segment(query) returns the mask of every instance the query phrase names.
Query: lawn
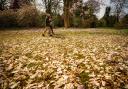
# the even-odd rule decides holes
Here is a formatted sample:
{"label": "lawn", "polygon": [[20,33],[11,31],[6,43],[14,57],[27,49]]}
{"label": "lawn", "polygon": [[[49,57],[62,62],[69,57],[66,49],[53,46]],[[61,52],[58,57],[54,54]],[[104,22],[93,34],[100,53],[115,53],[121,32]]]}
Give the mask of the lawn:
{"label": "lawn", "polygon": [[22,29],[24,30],[19,29],[15,30],[11,29],[12,30],[6,29],[0,32],[0,89],[10,89],[8,88],[15,89],[128,89],[128,30],[102,29],[103,28],[97,29],[66,29],[60,28],[55,30],[56,35],[52,37],[47,36],[42,38],[41,34],[43,29],[37,29],[34,28],[30,29]]}

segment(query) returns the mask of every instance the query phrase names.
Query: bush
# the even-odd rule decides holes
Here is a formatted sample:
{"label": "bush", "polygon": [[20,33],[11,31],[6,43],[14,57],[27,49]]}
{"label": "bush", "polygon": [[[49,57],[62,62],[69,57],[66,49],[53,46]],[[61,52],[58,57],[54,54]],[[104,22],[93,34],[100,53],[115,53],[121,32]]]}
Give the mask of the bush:
{"label": "bush", "polygon": [[41,24],[41,18],[39,14],[38,13],[38,12],[35,7],[30,6],[26,6],[24,7],[18,11],[18,18],[17,19],[19,26],[30,27],[40,26]]}
{"label": "bush", "polygon": [[114,27],[114,26],[116,23],[116,16],[112,15],[114,16],[111,15],[109,18],[109,27]]}
{"label": "bush", "polygon": [[56,27],[63,27],[64,26],[64,22],[62,16],[61,15],[57,15],[53,17],[54,25]]}
{"label": "bush", "polygon": [[95,28],[98,21],[99,20],[95,17],[97,16],[93,16],[85,20],[83,25],[85,28],[89,28],[87,27],[91,28]]}
{"label": "bush", "polygon": [[3,11],[0,11],[0,27],[12,27],[17,26],[17,12],[15,12],[12,10],[7,10]]}
{"label": "bush", "polygon": [[120,22],[115,25],[115,28],[120,29],[128,29],[128,14],[126,15],[122,18]]}
{"label": "bush", "polygon": [[84,27],[82,25],[81,18],[79,17],[73,17],[72,20],[72,26],[75,27]]}
{"label": "bush", "polygon": [[97,25],[99,27],[114,27],[114,26],[116,22],[116,16],[112,15],[106,18],[106,17],[101,18],[98,22]]}
{"label": "bush", "polygon": [[41,13],[40,16],[40,22],[39,23],[41,27],[45,27],[46,22],[45,24],[46,15],[43,13]]}
{"label": "bush", "polygon": [[100,19],[97,23],[97,27],[106,27],[106,21],[104,19]]}
{"label": "bush", "polygon": [[79,28],[83,27],[81,28],[87,28],[91,27],[92,28],[96,27],[96,24],[98,20],[95,15],[87,18],[82,18],[77,16],[73,17],[72,18],[72,26],[75,27],[81,27]]}

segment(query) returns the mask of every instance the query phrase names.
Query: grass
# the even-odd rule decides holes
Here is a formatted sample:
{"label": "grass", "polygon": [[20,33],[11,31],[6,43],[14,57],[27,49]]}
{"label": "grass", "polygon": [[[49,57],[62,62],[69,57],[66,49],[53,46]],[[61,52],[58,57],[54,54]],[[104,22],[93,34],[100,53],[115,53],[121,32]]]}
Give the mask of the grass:
{"label": "grass", "polygon": [[38,88],[46,88],[50,89],[59,88],[66,88],[72,86],[75,88],[79,87],[80,85],[84,85],[85,88],[93,89],[96,88],[115,89],[122,88],[127,89],[128,83],[127,79],[128,73],[128,65],[127,61],[128,57],[128,29],[120,30],[112,29],[110,28],[106,29],[102,28],[96,29],[72,29],[74,28],[66,29],[60,28],[55,30],[56,35],[52,37],[47,37],[49,36],[43,37],[41,36],[43,29],[30,28],[32,29],[19,29],[21,30],[13,29],[5,29],[0,31],[0,58],[5,66],[5,70],[3,71],[5,75],[0,78],[3,78],[2,82],[3,82],[0,86],[0,88],[8,88],[8,87],[29,89],[33,88],[37,89]]}

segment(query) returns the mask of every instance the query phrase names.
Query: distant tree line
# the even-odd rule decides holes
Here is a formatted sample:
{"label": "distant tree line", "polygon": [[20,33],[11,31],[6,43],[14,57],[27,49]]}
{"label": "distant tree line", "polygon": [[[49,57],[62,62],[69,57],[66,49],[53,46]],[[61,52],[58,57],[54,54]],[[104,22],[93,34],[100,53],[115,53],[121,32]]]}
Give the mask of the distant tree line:
{"label": "distant tree line", "polygon": [[111,0],[111,5],[107,7],[106,8],[105,14],[104,14],[103,18],[101,18],[99,22],[100,22],[100,26],[110,27],[123,28],[128,28],[128,0]]}
{"label": "distant tree line", "polygon": [[44,27],[45,25],[45,18],[47,14],[51,14],[53,16],[54,26],[57,27],[63,27],[67,28],[72,27],[92,28],[97,27],[109,27],[124,28],[128,28],[128,0],[110,0],[110,6],[107,6],[105,12],[104,16],[100,19],[97,18],[96,14],[99,13],[100,10],[102,6],[105,6],[104,0],[89,0],[85,2],[82,0],[42,0],[43,4],[41,4],[45,9],[44,13],[43,11],[42,13],[38,8],[37,3],[36,5],[36,0],[0,0],[0,27]]}

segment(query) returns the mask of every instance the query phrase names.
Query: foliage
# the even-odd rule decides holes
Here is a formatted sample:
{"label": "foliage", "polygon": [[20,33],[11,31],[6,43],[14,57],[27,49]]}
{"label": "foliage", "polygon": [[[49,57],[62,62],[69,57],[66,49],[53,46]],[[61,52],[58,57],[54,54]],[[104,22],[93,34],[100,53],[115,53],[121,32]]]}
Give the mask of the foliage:
{"label": "foliage", "polygon": [[105,20],[106,24],[106,26],[109,26],[110,24],[110,17],[109,19],[110,15],[111,7],[106,7],[106,9],[103,19]]}
{"label": "foliage", "polygon": [[128,26],[128,14],[124,16],[119,23],[118,23],[114,26],[119,29],[123,29],[126,28],[127,30]]}
{"label": "foliage", "polygon": [[122,13],[127,13],[128,7],[128,0],[110,0],[111,2],[111,6],[113,9],[114,14],[117,18],[116,17],[116,22],[119,22],[120,17]]}
{"label": "foliage", "polygon": [[81,17],[72,17],[72,26],[75,27],[82,27]]}
{"label": "foliage", "polygon": [[53,16],[53,20],[55,28],[56,27],[63,27],[64,25],[63,21],[64,23],[62,16],[60,15],[55,15],[57,16]]}
{"label": "foliage", "polygon": [[61,9],[61,5],[59,4],[63,1],[61,0],[53,0],[55,1],[51,0],[42,0],[43,4],[45,8],[45,12],[51,14],[54,12],[55,14],[59,14],[58,13]]}
{"label": "foliage", "polygon": [[[106,6],[106,11],[103,18],[99,20],[97,18],[95,15],[99,12],[100,8],[101,4],[102,6],[102,1],[100,0],[89,0],[84,2],[81,0],[53,0],[55,1],[49,0],[42,0],[43,2],[42,6],[44,6],[46,10],[45,13],[51,13],[52,16],[53,14],[53,18],[54,26],[56,27],[60,27],[64,26],[68,28],[69,27],[86,27],[84,28],[91,27],[97,27],[95,26],[102,27],[113,27],[115,26],[117,28],[127,28],[127,18],[125,19],[120,19],[120,17],[124,12],[124,16],[127,12],[126,13],[128,6],[127,0],[110,0],[111,2],[111,6],[107,7]],[[41,12],[38,12],[36,7],[34,5],[36,5],[36,3],[34,4],[35,0],[10,0],[12,1],[4,0],[0,0],[0,27],[15,27],[19,26],[24,27],[44,27],[45,25],[45,16],[47,15],[38,14]],[[63,5],[63,13],[61,16],[60,14],[62,11],[62,3]],[[13,9],[13,11],[11,10],[5,10],[8,9]],[[10,8],[7,6],[10,5]],[[113,12],[112,14],[110,13]],[[113,11],[114,9],[114,13]]]}
{"label": "foliage", "polygon": [[84,27],[95,28],[98,21],[97,17],[94,15],[92,16],[87,19],[86,18],[83,25]]}
{"label": "foliage", "polygon": [[102,17],[99,21],[98,19],[97,25],[96,23],[97,27],[106,27],[106,22]]}
{"label": "foliage", "polygon": [[[110,15],[110,17],[109,15],[105,21],[105,17],[102,18],[98,21],[97,26],[100,27],[114,27],[116,23],[116,16],[112,15]],[[107,20],[107,21],[106,22],[106,20]]]}
{"label": "foliage", "polygon": [[40,22],[41,24],[40,17],[40,16],[37,11],[35,7],[29,6],[25,6],[24,8],[20,9],[19,9],[18,13],[18,17],[17,18],[19,26],[33,27],[38,26],[39,26]]}
{"label": "foliage", "polygon": [[17,26],[17,12],[15,12],[11,10],[7,10],[3,11],[0,11],[0,27],[10,27]]}
{"label": "foliage", "polygon": [[19,9],[20,7],[20,1],[18,0],[12,0],[12,2],[10,6],[10,9]]}
{"label": "foliage", "polygon": [[109,17],[109,22],[108,27],[114,27],[114,26],[116,23],[116,16],[112,15],[110,16]]}
{"label": "foliage", "polygon": [[46,22],[45,24],[46,15],[43,13],[39,14],[40,16],[40,23],[39,23],[41,27],[45,27]]}
{"label": "foliage", "polygon": [[100,2],[97,0],[89,0],[85,3],[86,4],[84,5],[88,7],[88,11],[89,15],[93,15],[95,13],[99,12],[100,8]]}
{"label": "foliage", "polygon": [[95,17],[90,17],[86,19],[79,17],[73,17],[72,20],[72,27],[86,28],[95,28],[96,26],[97,21],[98,21],[96,17],[94,16]]}
{"label": "foliage", "polygon": [[6,9],[6,8],[7,2],[6,4],[7,0],[0,0],[0,11],[2,11]]}

